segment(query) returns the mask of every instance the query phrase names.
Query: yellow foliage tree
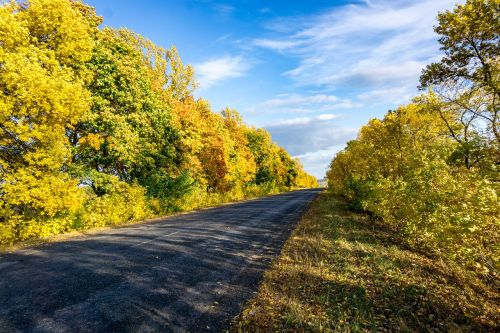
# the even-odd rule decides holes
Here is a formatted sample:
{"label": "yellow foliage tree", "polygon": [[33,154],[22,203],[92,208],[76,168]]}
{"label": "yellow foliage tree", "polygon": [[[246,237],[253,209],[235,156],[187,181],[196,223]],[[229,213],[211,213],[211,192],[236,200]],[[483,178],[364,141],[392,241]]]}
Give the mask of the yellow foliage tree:
{"label": "yellow foliage tree", "polygon": [[[389,112],[382,120],[374,119],[361,129],[356,140],[349,142],[346,148],[335,156],[328,172],[328,183],[331,190],[348,197],[353,208],[370,212],[401,232],[412,245],[432,251],[471,267],[479,267],[480,271],[489,273],[497,271],[500,257],[497,245],[500,240],[498,233],[494,232],[499,226],[498,186],[484,178],[480,174],[463,166],[450,163],[452,155],[460,144],[448,136],[448,127],[427,103],[414,103]],[[426,101],[424,97],[415,101]]]}
{"label": "yellow foliage tree", "polygon": [[[127,220],[143,218],[152,213],[160,213],[238,198],[251,194],[255,195],[292,188],[297,178],[297,167],[286,152],[268,140],[265,162],[275,170],[275,181],[270,188],[256,181],[257,161],[264,160],[248,139],[249,130],[236,110],[226,109],[220,114],[213,113],[207,101],[193,99],[196,84],[192,67],[183,64],[175,47],[165,49],[126,29],[98,28],[102,21],[93,8],[75,0],[31,0],[27,2],[0,2],[0,244],[77,229],[116,224]],[[180,204],[189,196],[195,202],[189,206]]]}
{"label": "yellow foliage tree", "polygon": [[62,0],[31,0],[27,8],[13,1],[0,7],[0,123],[0,218],[2,230],[0,234],[3,241],[18,238],[26,238],[37,232],[33,227],[35,217],[40,225],[45,220],[64,217],[80,207],[82,194],[76,186],[77,182],[64,172],[65,166],[71,159],[70,145],[66,136],[66,130],[73,127],[89,110],[90,94],[82,87],[89,75],[81,66],[90,58],[94,42],[91,35],[92,26],[71,2]]}

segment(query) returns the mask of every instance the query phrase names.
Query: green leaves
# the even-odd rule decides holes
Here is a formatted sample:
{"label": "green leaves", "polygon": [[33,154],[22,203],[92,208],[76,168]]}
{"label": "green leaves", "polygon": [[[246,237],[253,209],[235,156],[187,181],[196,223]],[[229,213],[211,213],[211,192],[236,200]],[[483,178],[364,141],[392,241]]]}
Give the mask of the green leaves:
{"label": "green leaves", "polygon": [[[456,6],[454,10],[441,13],[438,16],[439,25],[434,30],[441,36],[439,41],[445,54],[440,62],[428,65],[420,78],[421,88],[433,87],[444,100],[454,106],[459,119],[464,115],[471,121],[465,123],[472,123],[482,126],[480,122],[486,122],[489,133],[484,137],[489,140],[495,139],[497,146],[500,142],[500,136],[498,118],[499,112],[498,101],[500,97],[500,0],[468,0],[465,4]],[[478,96],[482,98],[482,103],[477,103]]]}
{"label": "green leaves", "polygon": [[[183,64],[175,47],[165,49],[126,29],[98,28],[102,21],[93,8],[78,1],[66,0],[31,0],[24,5],[14,1],[0,2],[0,244],[33,237],[43,237],[66,230],[114,224],[157,214],[287,189],[299,184],[314,185],[315,180],[306,174],[296,162],[266,134],[264,150],[254,150],[247,134],[258,130],[249,128],[237,111],[228,108],[220,114],[213,113],[207,101],[194,99],[192,93],[196,86],[193,69]],[[269,172],[269,178],[257,177],[257,163],[261,174]]]}

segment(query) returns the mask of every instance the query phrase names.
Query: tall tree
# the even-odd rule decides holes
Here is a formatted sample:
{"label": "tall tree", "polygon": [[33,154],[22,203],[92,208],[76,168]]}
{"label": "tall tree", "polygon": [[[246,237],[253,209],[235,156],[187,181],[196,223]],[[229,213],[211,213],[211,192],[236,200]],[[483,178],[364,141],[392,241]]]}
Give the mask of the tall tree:
{"label": "tall tree", "polygon": [[[452,104],[457,114],[455,118],[459,121],[469,123],[480,121],[485,123],[493,140],[500,144],[499,104],[500,94],[500,0],[467,0],[465,4],[456,6],[453,11],[446,11],[438,15],[438,24],[434,30],[441,36],[439,40],[445,55],[440,62],[429,64],[423,72],[420,80],[422,88],[432,87],[445,101]],[[452,136],[459,141],[465,139],[452,131],[451,125]]]}
{"label": "tall tree", "polygon": [[28,7],[14,1],[0,5],[0,222],[15,224],[16,220],[44,219],[64,216],[79,207],[81,191],[76,187],[76,181],[65,172],[71,159],[70,145],[66,135],[89,111],[90,95],[83,85],[89,79],[89,72],[85,70],[84,63],[90,59],[94,45],[92,32],[95,27],[81,11],[84,7],[65,0],[31,0]]}

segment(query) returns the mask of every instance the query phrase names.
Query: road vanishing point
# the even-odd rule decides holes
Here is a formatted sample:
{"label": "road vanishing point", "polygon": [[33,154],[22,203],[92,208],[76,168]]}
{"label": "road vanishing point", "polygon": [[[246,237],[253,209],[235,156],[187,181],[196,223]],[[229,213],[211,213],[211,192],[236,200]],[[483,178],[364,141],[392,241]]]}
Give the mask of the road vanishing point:
{"label": "road vanishing point", "polygon": [[238,314],[246,301],[254,295],[264,272],[279,254],[281,248],[310,202],[320,193],[320,188],[297,191],[193,212],[138,224],[121,227],[16,251],[8,254],[0,254],[0,332],[220,332],[228,328],[231,319]]}

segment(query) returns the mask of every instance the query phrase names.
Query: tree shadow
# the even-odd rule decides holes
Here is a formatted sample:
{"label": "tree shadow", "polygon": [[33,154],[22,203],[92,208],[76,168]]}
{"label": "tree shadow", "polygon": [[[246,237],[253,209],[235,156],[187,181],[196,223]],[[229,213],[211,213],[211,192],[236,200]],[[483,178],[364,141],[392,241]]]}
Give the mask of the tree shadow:
{"label": "tree shadow", "polygon": [[187,214],[163,220],[109,230],[93,235],[39,246],[4,255],[0,260],[0,331],[69,332],[122,331],[126,332],[149,331],[175,332],[190,331],[221,331],[256,289],[264,271],[276,257],[299,217],[316,192],[312,192],[306,195],[296,196],[286,195]]}

